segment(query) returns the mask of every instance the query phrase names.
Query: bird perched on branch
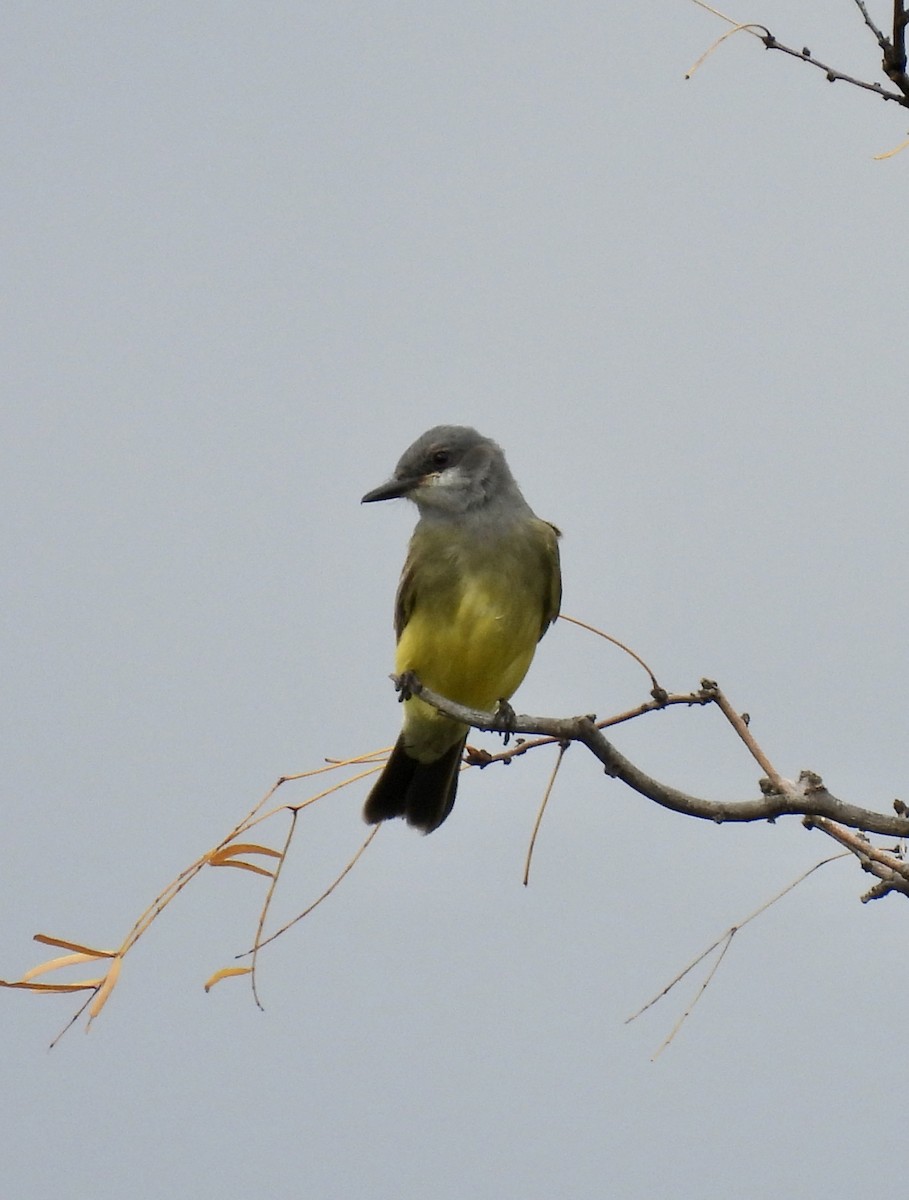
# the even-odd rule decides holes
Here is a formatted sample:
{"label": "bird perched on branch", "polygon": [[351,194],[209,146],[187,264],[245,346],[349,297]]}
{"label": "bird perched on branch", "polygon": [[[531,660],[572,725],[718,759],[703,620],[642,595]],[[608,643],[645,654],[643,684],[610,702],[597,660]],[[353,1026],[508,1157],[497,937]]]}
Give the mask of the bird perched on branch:
{"label": "bird perched on branch", "polygon": [[[405,497],[415,502],[421,515],[413,533],[397,592],[395,614],[397,675],[415,674],[423,685],[451,700],[487,712],[508,701],[526,675],[538,642],[558,615],[562,591],[556,527],[536,517],[522,495],[498,444],[467,426],[438,426],[423,434],[403,455],[389,481],[364,495],[362,503]],[[365,803],[364,818],[370,825],[400,815],[425,834],[437,829],[452,811],[468,726],[442,714],[415,695],[404,698],[403,728],[389,759]]]}

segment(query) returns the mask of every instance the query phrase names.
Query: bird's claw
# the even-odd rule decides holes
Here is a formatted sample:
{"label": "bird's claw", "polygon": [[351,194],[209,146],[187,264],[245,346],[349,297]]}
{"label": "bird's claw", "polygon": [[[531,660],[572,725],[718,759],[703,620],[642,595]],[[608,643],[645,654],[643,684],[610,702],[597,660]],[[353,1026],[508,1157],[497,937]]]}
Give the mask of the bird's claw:
{"label": "bird's claw", "polygon": [[503,737],[503,744],[507,746],[516,727],[517,722],[514,710],[507,699],[501,697],[497,702],[494,714],[497,723],[504,727],[500,730]]}
{"label": "bird's claw", "polygon": [[410,671],[405,671],[398,675],[392,675],[391,678],[398,693],[399,702],[403,702],[409,700],[414,694],[419,682],[414,672]]}

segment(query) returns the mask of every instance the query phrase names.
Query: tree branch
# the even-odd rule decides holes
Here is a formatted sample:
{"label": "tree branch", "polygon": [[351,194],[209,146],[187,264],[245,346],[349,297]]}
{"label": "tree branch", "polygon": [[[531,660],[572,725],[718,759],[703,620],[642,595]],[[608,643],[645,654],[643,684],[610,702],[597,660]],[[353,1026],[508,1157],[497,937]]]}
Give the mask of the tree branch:
{"label": "tree branch", "polygon": [[[839,800],[826,789],[820,777],[812,772],[803,771],[797,782],[761,780],[762,797],[742,800],[713,801],[687,793],[654,779],[624,756],[602,733],[593,715],[564,718],[539,717],[523,714],[497,715],[457,704],[425,687],[416,677],[408,676],[406,683],[408,691],[444,714],[476,729],[507,735],[520,734],[549,737],[560,743],[578,742],[586,747],[604,767],[605,772],[657,804],[681,814],[717,823],[773,821],[782,816],[799,816],[830,821],[854,829],[901,838],[909,838],[909,817],[900,812],[883,814]],[[819,820],[813,820],[815,827],[823,828]],[[780,782],[785,790],[779,791]]]}
{"label": "tree branch", "polygon": [[730,27],[699,60],[686,76],[688,78],[706,57],[733,33],[742,31],[758,38],[768,50],[776,50],[807,63],[823,72],[829,82],[842,81],[909,108],[909,76],[907,72],[906,33],[909,20],[904,0],[894,0],[892,37],[888,38],[872,19],[863,0],[854,0],[864,22],[875,38],[882,52],[882,70],[899,91],[886,90],[880,82],[869,82],[847,74],[817,59],[807,47],[799,49],[783,43],[765,26],[755,22],[740,23],[701,0],[692,1],[726,22]]}
{"label": "tree branch", "polygon": [[804,824],[809,828],[818,828],[837,841],[857,857],[863,870],[873,874],[880,882],[861,898],[863,902],[879,898],[895,890],[909,896],[909,865],[893,853],[874,846],[860,833],[855,833],[821,817],[805,817]]}
{"label": "tree branch", "polygon": [[[769,31],[760,39],[768,50],[776,50],[805,62],[824,72],[826,79],[830,82],[842,81],[879,95],[882,99],[894,101],[903,106],[909,107],[909,80],[906,80],[906,89],[901,92],[888,91],[878,82],[868,82],[847,74],[826,64],[814,57],[808,48],[796,49],[781,42]],[[885,71],[894,83],[903,88],[903,84],[900,80],[899,73],[893,74],[887,68],[887,57],[886,53],[883,61]]]}
{"label": "tree branch", "polygon": [[909,77],[907,73],[906,36],[907,16],[904,0],[893,0],[892,38],[888,38],[871,18],[863,0],[854,0],[865,23],[874,35],[882,52],[882,68],[887,77],[902,91],[904,99],[900,102],[905,104],[909,98]]}
{"label": "tree branch", "polygon": [[871,18],[864,0],[854,0],[860,12],[866,25],[873,34],[883,50],[887,41],[882,31]]}

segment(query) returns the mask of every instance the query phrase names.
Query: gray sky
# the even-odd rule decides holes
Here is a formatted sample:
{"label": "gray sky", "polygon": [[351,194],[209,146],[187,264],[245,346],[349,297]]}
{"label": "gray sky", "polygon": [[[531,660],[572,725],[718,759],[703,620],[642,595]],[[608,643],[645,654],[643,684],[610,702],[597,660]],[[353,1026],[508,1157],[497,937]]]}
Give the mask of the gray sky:
{"label": "gray sky", "polygon": [[[724,27],[694,5],[315,3],[7,4],[2,42],[3,254],[3,783],[5,824],[0,973],[13,978],[42,957],[34,931],[113,946],[168,879],[227,832],[276,777],[391,742],[400,719],[391,688],[393,594],[414,514],[407,505],[358,506],[415,436],[438,421],[472,423],[501,442],[531,504],[563,529],[564,609],[630,642],[672,690],[717,677],[784,774],[812,767],[842,797],[885,810],[906,789],[906,412],[903,316],[907,155],[871,161],[906,137],[907,115],[735,36],[687,83],[683,74]],[[856,1196],[905,1139],[903,1112],[879,1081],[897,1064],[894,1030],[908,986],[903,903],[858,904],[867,882],[851,864],[828,867],[741,935],[684,1032],[655,1064],[649,1060],[694,990],[693,982],[629,1028],[622,1022],[711,940],[832,849],[796,822],[720,829],[661,812],[610,781],[577,749],[570,754],[540,834],[530,889],[521,887],[522,860],[551,757],[465,776],[453,817],[430,839],[390,826],[331,900],[262,956],[263,1016],[237,981],[203,994],[202,981],[251,942],[263,881],[240,872],[208,871],[169,911],[127,961],[120,987],[88,1038],[75,1028],[51,1055],[44,1048],[74,1008],[69,999],[5,994],[4,1189],[15,1198],[209,1196],[427,1198]],[[672,712],[616,734],[617,745],[655,775],[713,797],[753,795],[758,772],[715,714]],[[562,624],[546,638],[516,706],[537,713],[613,712],[645,697],[645,679],[620,655]],[[286,920],[317,895],[361,842],[362,784],[307,813],[274,912]],[[873,75],[879,55],[850,4],[730,3],[730,11],[859,74]]]}

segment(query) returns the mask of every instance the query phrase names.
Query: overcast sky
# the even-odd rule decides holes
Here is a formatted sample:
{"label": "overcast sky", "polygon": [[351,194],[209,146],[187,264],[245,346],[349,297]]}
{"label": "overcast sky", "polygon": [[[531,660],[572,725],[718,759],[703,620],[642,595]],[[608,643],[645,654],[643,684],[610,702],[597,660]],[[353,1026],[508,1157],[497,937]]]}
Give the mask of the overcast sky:
{"label": "overcast sky", "polygon": [[[11,3],[4,6],[0,120],[3,156],[2,717],[3,856],[0,975],[11,979],[45,956],[35,931],[113,947],[166,882],[223,836],[278,776],[391,743],[401,716],[391,687],[393,594],[415,512],[405,503],[359,507],[416,435],[437,422],[471,423],[501,443],[531,505],[563,530],[564,609],[633,645],[672,691],[717,678],[783,774],[814,768],[837,795],[882,810],[908,795],[905,302],[908,155],[872,160],[907,137],[908,114],[736,35],[687,82],[683,75],[726,26],[691,3],[206,3]],[[202,982],[251,943],[264,881],[243,871],[206,871],[127,958],[121,983],[95,1027],[45,1049],[76,1006],[70,998],[4,993],[3,1191],[11,1197],[369,1197],[373,1200],[854,1197],[900,1168],[905,1116],[891,1089],[908,980],[905,902],[858,903],[869,882],[852,863],[828,866],[741,934],[692,1018],[661,1058],[650,1060],[697,987],[693,980],[630,1027],[623,1021],[719,934],[833,849],[795,819],[753,828],[715,827],[659,811],[571,750],[539,835],[530,887],[520,884],[524,855],[552,754],[464,776],[453,816],[430,838],[390,824],[333,897],[261,956],[262,1014],[241,979],[203,993]],[[616,744],[653,775],[714,798],[754,796],[759,772],[716,713],[671,711],[616,732]],[[646,698],[646,678],[618,652],[561,623],[545,639],[515,707],[540,714],[617,711]],[[274,908],[276,924],[314,900],[361,843],[364,782],[306,811]],[[727,0],[729,12],[854,73],[875,78],[879,54],[853,5]]]}

